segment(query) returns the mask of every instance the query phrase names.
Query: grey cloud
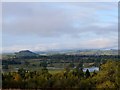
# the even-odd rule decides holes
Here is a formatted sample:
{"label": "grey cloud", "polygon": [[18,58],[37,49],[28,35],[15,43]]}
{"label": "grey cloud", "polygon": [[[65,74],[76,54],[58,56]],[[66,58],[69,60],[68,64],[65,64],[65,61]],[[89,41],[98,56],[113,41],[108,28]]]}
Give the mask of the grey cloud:
{"label": "grey cloud", "polygon": [[[55,6],[48,3],[4,3],[3,8],[3,29],[5,33],[10,33],[15,35],[19,35],[34,34],[44,37],[60,36],[66,34],[71,34],[75,33],[77,34],[83,32],[89,32],[91,29],[91,32],[96,33],[100,32],[102,35],[102,30],[104,34],[105,33],[109,33],[108,30],[113,32],[116,31],[116,30],[114,23],[109,23],[113,25],[103,28],[100,26],[93,26],[90,24],[95,23],[99,23],[99,20],[97,20],[97,15],[95,14],[95,10],[96,11],[107,9],[111,9],[111,7],[109,7],[113,4],[107,5],[105,4],[101,5],[97,3],[78,3],[80,4],[72,3],[65,3],[67,5],[70,7],[70,5],[73,5],[73,11],[67,11],[63,9],[66,9],[65,5],[62,10],[59,6]],[[72,24],[77,21],[81,22],[79,28],[76,28],[72,26]],[[9,20],[11,14],[12,17],[12,14],[14,19],[13,21],[12,19],[10,23],[6,21],[6,16]],[[93,12],[89,10],[91,10],[92,7],[94,9]],[[114,26],[113,29],[111,29],[111,26]],[[86,27],[84,28],[81,27]],[[59,3],[61,4],[63,3]],[[72,10],[71,8],[70,10]],[[64,2],[63,4],[64,5]],[[76,5],[78,6],[75,6]],[[78,11],[75,11],[76,10]]]}
{"label": "grey cloud", "polygon": [[[16,43],[15,42],[11,42],[6,48],[3,48],[7,51],[8,50],[14,50],[12,51],[23,49],[32,49],[36,50],[40,49],[41,50],[45,50],[55,48],[53,49],[74,48],[107,48],[117,47],[118,43],[117,41],[119,36],[115,36],[118,34],[117,13],[117,4],[115,3],[27,3],[23,2],[25,3],[4,3],[3,6],[3,33],[5,37],[3,38],[11,37],[9,36],[20,37],[27,37],[26,42],[29,37],[35,36],[39,36],[41,41],[41,43],[38,42],[34,45],[25,45],[25,44],[29,43],[27,42],[23,45],[15,45]],[[104,18],[104,15],[103,11],[109,11],[113,13],[106,13],[106,17],[107,15],[113,19],[115,20],[111,21],[113,20],[110,21],[105,18],[105,22],[100,19],[101,14]],[[64,39],[63,42],[58,40],[59,39],[60,39],[65,37],[75,41],[67,41],[67,39]],[[53,42],[49,43],[49,46],[46,39],[47,38],[49,38],[49,40],[53,40]],[[46,40],[46,43],[42,43],[42,40]],[[14,39],[9,39],[12,40],[16,40]]]}

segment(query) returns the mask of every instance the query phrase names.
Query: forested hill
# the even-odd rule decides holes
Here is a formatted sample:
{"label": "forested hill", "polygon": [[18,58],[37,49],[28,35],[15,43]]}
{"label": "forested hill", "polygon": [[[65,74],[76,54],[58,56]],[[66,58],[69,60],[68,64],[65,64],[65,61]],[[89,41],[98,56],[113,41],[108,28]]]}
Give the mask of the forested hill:
{"label": "forested hill", "polygon": [[22,51],[17,52],[16,51],[15,56],[19,58],[20,57],[37,57],[39,55],[35,53],[28,50],[24,50]]}

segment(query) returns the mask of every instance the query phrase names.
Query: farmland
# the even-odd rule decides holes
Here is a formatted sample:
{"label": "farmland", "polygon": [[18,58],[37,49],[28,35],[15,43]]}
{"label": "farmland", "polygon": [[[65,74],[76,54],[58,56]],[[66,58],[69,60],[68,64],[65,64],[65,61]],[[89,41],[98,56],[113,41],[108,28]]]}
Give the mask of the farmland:
{"label": "farmland", "polygon": [[[119,82],[120,74],[118,71],[120,68],[120,60],[118,55],[81,55],[75,54],[77,55],[70,54],[72,55],[65,54],[61,54],[43,55],[39,55],[34,53],[34,55],[32,56],[28,55],[28,53],[33,53],[28,51],[27,52],[28,52],[27,55],[24,55],[27,51],[23,51],[24,52],[26,52],[24,54],[22,53],[20,55],[16,56],[18,54],[13,54],[5,56],[4,57],[2,60],[2,65],[3,69],[2,72],[3,88],[18,88],[31,89],[35,88],[39,89],[55,88],[99,88],[119,88],[120,84]],[[14,83],[14,87],[13,85]]]}

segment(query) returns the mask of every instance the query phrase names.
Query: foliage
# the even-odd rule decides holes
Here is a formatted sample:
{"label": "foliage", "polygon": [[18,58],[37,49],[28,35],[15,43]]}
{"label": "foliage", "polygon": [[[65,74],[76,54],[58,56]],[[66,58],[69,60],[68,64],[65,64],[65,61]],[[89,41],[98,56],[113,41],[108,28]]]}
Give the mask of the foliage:
{"label": "foliage", "polygon": [[120,62],[118,61],[108,61],[104,64],[103,64],[100,66],[101,68],[99,72],[96,72],[90,73],[88,69],[85,74],[82,70],[83,69],[77,68],[71,70],[68,68],[63,71],[64,72],[53,73],[55,74],[50,74],[47,68],[46,68],[43,63],[43,68],[38,71],[27,71],[27,70],[22,68],[17,71],[19,72],[15,72],[3,73],[2,75],[3,85],[2,83],[4,89],[8,88],[17,89],[38,89],[45,88],[43,89],[52,88],[61,88],[65,89],[70,88],[83,88],[84,90],[88,89],[99,88],[115,88],[119,89],[120,87]]}
{"label": "foliage", "polygon": [[40,63],[40,67],[45,67],[43,68],[47,67],[47,62],[44,61]]}

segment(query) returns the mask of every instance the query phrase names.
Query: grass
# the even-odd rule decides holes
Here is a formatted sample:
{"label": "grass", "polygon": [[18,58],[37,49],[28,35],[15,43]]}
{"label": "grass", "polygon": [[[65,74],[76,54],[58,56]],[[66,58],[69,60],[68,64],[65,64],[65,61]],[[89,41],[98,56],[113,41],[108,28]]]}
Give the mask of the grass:
{"label": "grass", "polygon": [[59,73],[65,71],[62,69],[56,69],[52,70],[54,69],[50,69],[48,70],[50,74],[54,74]]}

